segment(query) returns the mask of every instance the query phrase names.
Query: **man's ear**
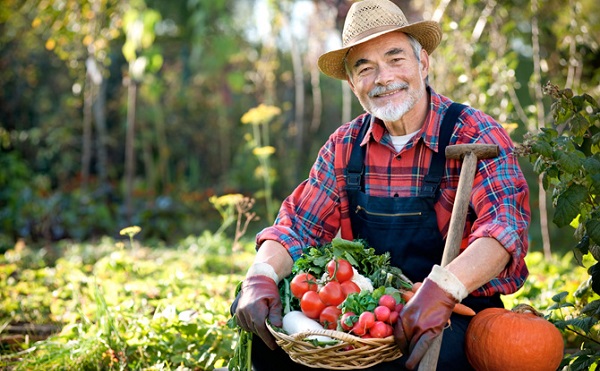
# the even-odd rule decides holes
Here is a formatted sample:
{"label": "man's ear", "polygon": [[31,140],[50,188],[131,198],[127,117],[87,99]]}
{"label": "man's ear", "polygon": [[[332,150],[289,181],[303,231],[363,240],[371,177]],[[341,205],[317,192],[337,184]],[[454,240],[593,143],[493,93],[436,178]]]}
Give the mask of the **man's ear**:
{"label": "man's ear", "polygon": [[423,48],[420,53],[421,61],[421,67],[420,65],[422,75],[424,79],[427,75],[428,77],[429,69],[429,56],[426,50]]}

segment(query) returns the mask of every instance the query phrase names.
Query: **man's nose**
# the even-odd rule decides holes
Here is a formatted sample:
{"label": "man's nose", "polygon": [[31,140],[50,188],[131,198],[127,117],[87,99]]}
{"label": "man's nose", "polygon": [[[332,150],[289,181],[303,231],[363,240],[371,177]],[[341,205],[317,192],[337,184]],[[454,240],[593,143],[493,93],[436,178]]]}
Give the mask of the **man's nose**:
{"label": "man's nose", "polygon": [[387,85],[393,81],[394,77],[393,68],[388,67],[388,66],[383,65],[378,67],[377,72],[376,80],[376,84],[383,85],[383,86]]}

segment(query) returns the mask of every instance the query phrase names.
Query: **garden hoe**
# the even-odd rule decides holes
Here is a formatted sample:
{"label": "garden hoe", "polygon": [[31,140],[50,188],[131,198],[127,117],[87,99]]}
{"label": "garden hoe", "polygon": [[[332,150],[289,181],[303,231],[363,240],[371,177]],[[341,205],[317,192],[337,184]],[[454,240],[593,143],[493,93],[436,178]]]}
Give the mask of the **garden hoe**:
{"label": "garden hoe", "polygon": [[[478,159],[483,159],[495,157],[499,155],[499,149],[497,145],[489,144],[459,144],[446,147],[445,154],[447,159],[463,159],[462,168],[460,173],[457,192],[451,216],[448,235],[445,243],[441,266],[445,266],[458,256],[466,220],[470,197]],[[429,371],[436,370],[442,339],[442,333],[434,339],[419,365],[418,371]]]}

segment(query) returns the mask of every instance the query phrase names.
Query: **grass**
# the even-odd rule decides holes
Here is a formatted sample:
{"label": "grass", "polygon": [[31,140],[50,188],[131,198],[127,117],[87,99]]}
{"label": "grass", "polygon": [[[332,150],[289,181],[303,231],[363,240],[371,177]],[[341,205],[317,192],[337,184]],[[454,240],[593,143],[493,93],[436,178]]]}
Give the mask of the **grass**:
{"label": "grass", "polygon": [[[254,255],[252,242],[248,241],[234,255],[229,247],[233,242],[219,235],[206,233],[201,236],[192,236],[182,241],[177,248],[145,247],[133,240],[123,242],[106,238],[93,244],[64,244],[56,247],[62,254],[51,259],[41,250],[32,250],[21,244],[0,257],[0,339],[6,336],[7,325],[11,323],[56,324],[63,328],[60,332],[42,341],[26,341],[16,344],[0,343],[0,369],[23,370],[206,370],[226,366],[233,354],[239,335],[226,325],[236,285],[242,278]],[[562,291],[574,292],[587,277],[586,268],[574,267],[569,256],[554,257],[552,261],[545,261],[541,253],[532,253],[527,258],[531,275],[525,286],[515,294],[503,297],[506,307],[511,308],[518,303],[527,303],[549,315],[554,295]],[[581,340],[565,333],[565,340],[575,349]]]}
{"label": "grass", "polygon": [[189,237],[177,249],[132,247],[107,239],[96,245],[77,245],[63,246],[65,254],[50,265],[46,265],[37,253],[24,247],[17,251],[11,250],[0,263],[0,322],[55,323],[62,325],[61,332],[43,341],[10,346],[3,345],[0,367],[18,370],[130,370],[210,369],[226,365],[233,352],[238,334],[226,326],[234,290],[253,257],[252,247],[248,246],[234,256],[225,247],[229,242],[213,235],[206,234],[199,237]]}

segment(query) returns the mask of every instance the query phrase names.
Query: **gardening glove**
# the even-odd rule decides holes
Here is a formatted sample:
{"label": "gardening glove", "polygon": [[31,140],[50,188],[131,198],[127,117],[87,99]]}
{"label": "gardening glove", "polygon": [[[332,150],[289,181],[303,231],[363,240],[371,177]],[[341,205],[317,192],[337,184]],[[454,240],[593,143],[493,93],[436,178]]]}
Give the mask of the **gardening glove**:
{"label": "gardening glove", "polygon": [[441,267],[436,265],[421,286],[400,313],[400,317],[394,328],[394,336],[397,343],[405,354],[409,355],[405,365],[409,369],[414,369],[418,364],[435,338],[441,333],[448,322],[455,305],[468,295],[466,288],[452,273]]}
{"label": "gardening glove", "polygon": [[235,312],[238,325],[245,330],[254,333],[260,337],[269,348],[276,349],[277,345],[275,339],[271,334],[266,326],[265,321],[267,317],[272,325],[278,327],[282,327],[282,305],[277,284],[275,280],[269,276],[261,274],[248,275],[242,284],[240,292],[233,305],[236,305]]}

